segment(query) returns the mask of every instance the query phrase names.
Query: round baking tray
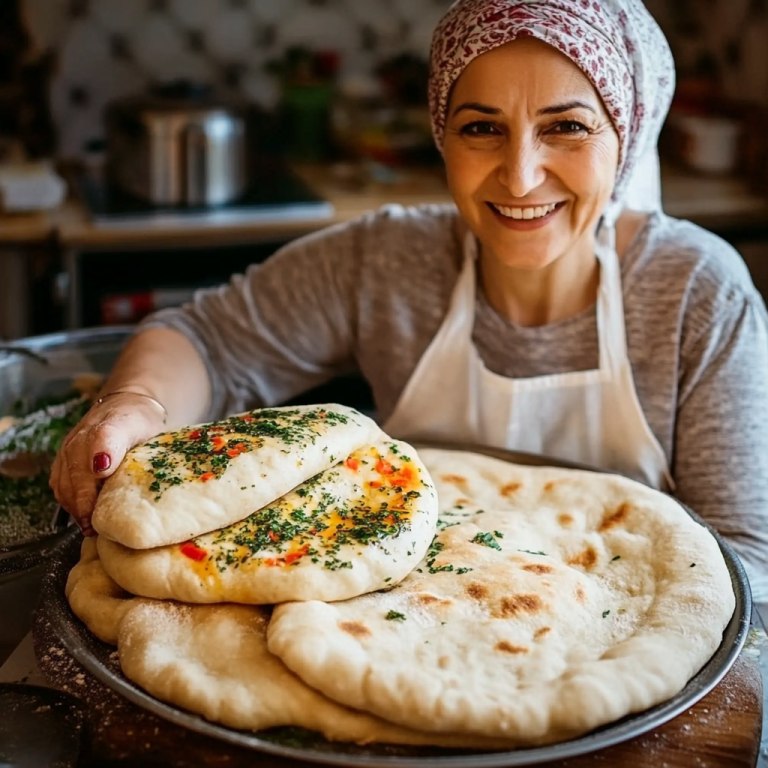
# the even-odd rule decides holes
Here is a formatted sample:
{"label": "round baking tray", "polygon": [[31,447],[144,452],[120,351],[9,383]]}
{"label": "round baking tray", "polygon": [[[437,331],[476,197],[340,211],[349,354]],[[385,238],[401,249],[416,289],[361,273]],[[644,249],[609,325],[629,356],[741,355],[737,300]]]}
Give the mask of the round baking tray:
{"label": "round baking tray", "polygon": [[[155,699],[122,675],[114,648],[96,639],[72,613],[64,595],[64,587],[68,573],[79,557],[80,533],[75,530],[68,532],[69,540],[56,554],[44,581],[40,607],[67,651],[99,681],[134,704],[172,723],[232,745],[286,758],[324,765],[370,768],[504,768],[508,766],[530,766],[591,753],[639,736],[667,722],[692,706],[713,689],[730,669],[745,643],[749,631],[752,602],[746,574],[734,551],[716,532],[712,531],[719,545],[730,575],[736,603],[734,612],[723,633],[723,639],[717,651],[679,693],[665,702],[602,727],[576,739],[541,747],[489,752],[376,745],[361,746],[325,740],[318,734],[295,728],[277,728],[266,731],[245,732],[218,725],[186,711]],[[475,451],[523,464],[589,469],[579,465],[534,455],[482,447],[440,443],[434,447]]]}

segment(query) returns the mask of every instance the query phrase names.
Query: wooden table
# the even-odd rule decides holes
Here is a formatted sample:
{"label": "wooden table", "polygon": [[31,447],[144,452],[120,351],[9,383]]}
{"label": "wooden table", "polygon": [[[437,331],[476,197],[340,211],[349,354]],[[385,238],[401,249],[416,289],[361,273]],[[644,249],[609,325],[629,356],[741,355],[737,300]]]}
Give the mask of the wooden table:
{"label": "wooden table", "polygon": [[[38,627],[35,634],[35,648],[40,668],[51,684],[76,695],[88,704],[86,755],[79,768],[126,768],[130,766],[178,768],[244,768],[252,766],[263,768],[302,768],[318,764],[277,757],[230,745],[163,720],[129,702],[96,680],[69,655],[66,650]],[[762,718],[762,687],[757,648],[762,639],[754,631],[744,650],[721,682],[695,705],[664,725],[631,740],[587,755],[541,764],[542,768],[637,768],[644,765],[654,768],[751,768],[756,765],[760,742]]]}

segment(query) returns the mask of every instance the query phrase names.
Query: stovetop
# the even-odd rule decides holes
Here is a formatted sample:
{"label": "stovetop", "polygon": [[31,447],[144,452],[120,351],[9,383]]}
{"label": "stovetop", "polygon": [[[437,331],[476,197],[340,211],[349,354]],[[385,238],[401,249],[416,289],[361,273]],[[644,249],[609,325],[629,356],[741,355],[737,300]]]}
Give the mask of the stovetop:
{"label": "stovetop", "polygon": [[210,206],[176,205],[154,205],[129,194],[115,186],[104,173],[82,172],[74,178],[73,183],[90,216],[92,224],[99,227],[120,226],[152,227],[197,224],[235,225],[261,222],[265,223],[298,220],[329,219],[333,213],[333,206],[314,192],[290,169],[282,165],[269,165],[259,169],[253,175],[255,180],[239,198],[225,204]]}

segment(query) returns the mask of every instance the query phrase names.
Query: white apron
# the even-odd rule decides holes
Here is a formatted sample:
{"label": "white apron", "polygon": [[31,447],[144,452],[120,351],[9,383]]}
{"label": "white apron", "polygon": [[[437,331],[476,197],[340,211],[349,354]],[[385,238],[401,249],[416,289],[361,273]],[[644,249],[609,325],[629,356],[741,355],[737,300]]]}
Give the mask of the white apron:
{"label": "white apron", "polygon": [[627,350],[619,262],[614,248],[598,242],[596,249],[601,268],[596,310],[599,351],[599,369],[514,379],[487,370],[472,341],[476,290],[475,266],[476,242],[469,232],[465,238],[464,264],[443,323],[417,365],[392,414],[383,427],[389,434],[408,440],[431,440],[474,443],[538,454],[622,473],[659,489],[673,489],[666,457],[647,423],[635,391]]}

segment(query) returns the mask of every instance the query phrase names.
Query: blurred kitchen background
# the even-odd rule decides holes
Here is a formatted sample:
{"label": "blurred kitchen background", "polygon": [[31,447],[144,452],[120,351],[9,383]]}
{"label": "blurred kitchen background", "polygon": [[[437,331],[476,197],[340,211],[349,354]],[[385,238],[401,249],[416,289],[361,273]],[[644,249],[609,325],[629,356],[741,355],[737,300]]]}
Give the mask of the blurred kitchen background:
{"label": "blurred kitchen background", "polygon": [[[425,101],[426,55],[433,25],[451,3],[441,0],[1,0],[0,17],[0,340],[100,324],[132,323],[154,308],[182,301],[197,287],[219,281],[252,261],[264,260],[282,242],[389,201],[411,202],[447,200],[437,154],[432,146]],[[664,200],[668,212],[694,220],[724,236],[744,254],[759,288],[768,296],[768,0],[647,0],[646,4],[668,36],[677,62],[677,94],[662,140]],[[179,142],[179,124],[192,127],[173,158],[161,157],[160,139]]]}

